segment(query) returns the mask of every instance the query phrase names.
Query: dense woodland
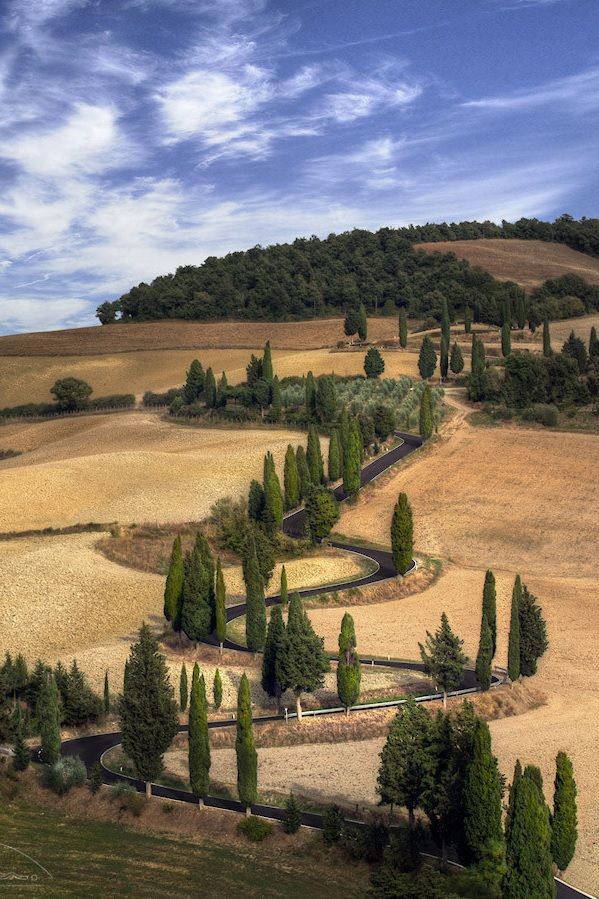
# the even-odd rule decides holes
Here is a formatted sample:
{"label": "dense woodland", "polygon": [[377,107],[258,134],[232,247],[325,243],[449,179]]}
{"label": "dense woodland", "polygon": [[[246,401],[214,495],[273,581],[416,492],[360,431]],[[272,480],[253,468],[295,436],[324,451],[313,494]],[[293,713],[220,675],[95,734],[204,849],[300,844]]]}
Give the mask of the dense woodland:
{"label": "dense woodland", "polygon": [[[368,312],[393,314],[403,306],[412,317],[440,317],[443,296],[447,299],[454,316],[470,305],[476,320],[500,325],[502,305],[508,301],[515,304],[524,292],[514,282],[501,282],[450,253],[428,254],[417,252],[416,245],[422,242],[488,238],[554,240],[591,255],[599,256],[599,219],[575,220],[565,214],[552,223],[526,218],[515,223],[469,222],[381,229],[376,232],[358,229],[322,239],[315,237],[297,239],[292,243],[231,253],[221,258],[208,257],[201,266],[181,266],[175,273],[158,277],[149,284],[143,282],[115,301],[102,303],[96,312],[102,324],[118,321],[177,319],[295,320],[336,314],[363,301]],[[599,308],[599,290],[585,285],[579,278],[563,286],[559,278],[534,295],[529,302],[540,307],[539,319],[567,317],[572,312],[562,311],[564,296],[579,298],[584,311]]]}

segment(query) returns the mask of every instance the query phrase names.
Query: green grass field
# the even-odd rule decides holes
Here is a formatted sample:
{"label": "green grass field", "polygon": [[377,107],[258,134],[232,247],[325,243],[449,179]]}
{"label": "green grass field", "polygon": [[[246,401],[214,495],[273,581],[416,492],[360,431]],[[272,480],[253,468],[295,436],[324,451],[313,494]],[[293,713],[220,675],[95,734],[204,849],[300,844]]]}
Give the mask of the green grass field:
{"label": "green grass field", "polygon": [[[235,897],[317,897],[323,895],[322,872],[311,871],[310,858],[277,854],[265,846],[248,845],[248,849],[226,848],[210,843],[198,844],[164,834],[156,836],[138,832],[117,823],[76,819],[45,807],[37,808],[18,801],[0,805],[0,892],[11,897],[42,896],[47,897],[84,896],[88,897],[127,896],[144,897],[170,896]],[[328,867],[326,894],[331,899],[363,896],[365,884],[356,871],[348,879],[341,865]]]}

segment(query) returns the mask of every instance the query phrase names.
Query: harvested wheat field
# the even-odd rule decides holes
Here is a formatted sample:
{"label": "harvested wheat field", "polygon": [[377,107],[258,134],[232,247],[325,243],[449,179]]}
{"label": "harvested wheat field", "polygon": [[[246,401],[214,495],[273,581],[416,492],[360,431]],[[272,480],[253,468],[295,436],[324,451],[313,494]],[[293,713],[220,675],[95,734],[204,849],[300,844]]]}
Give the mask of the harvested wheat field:
{"label": "harvested wheat field", "polygon": [[[342,317],[293,322],[239,322],[227,321],[215,322],[169,321],[130,323],[0,336],[0,356],[58,356],[111,354],[145,350],[242,348],[247,349],[263,346],[270,339],[273,349],[309,349],[334,346],[338,340],[344,339]],[[396,337],[398,325],[396,317],[368,319],[369,338],[376,341]]]}
{"label": "harvested wheat field", "polygon": [[27,438],[27,429],[42,429],[47,441],[29,453],[3,463],[0,469],[0,531],[15,531],[93,521],[104,522],[182,521],[198,520],[207,514],[212,503],[221,496],[245,494],[252,478],[261,476],[265,448],[271,449],[280,468],[287,445],[305,439],[297,431],[215,430],[180,426],[164,421],[156,414],[140,412],[60,420],[47,423],[11,426],[22,442],[36,437]]}
{"label": "harvested wheat field", "polygon": [[576,274],[592,284],[599,284],[599,260],[572,249],[562,244],[537,240],[499,239],[479,239],[421,243],[415,247],[427,252],[453,253],[461,259],[465,259],[472,265],[484,269],[500,280],[512,280],[528,290],[537,286],[547,279],[558,277],[568,273]]}

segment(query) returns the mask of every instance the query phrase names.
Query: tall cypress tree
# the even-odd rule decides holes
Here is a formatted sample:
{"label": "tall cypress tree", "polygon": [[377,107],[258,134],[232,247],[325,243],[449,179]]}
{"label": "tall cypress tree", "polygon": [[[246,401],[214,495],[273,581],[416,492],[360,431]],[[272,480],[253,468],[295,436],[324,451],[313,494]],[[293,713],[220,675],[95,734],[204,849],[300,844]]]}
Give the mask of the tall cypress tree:
{"label": "tall cypress tree", "polygon": [[347,407],[343,406],[339,419],[339,435],[341,454],[341,464],[343,466],[347,450],[350,430],[349,415]]}
{"label": "tall cypress tree", "polygon": [[577,839],[577,805],[576,800],[577,790],[574,778],[572,762],[564,751],[559,751],[556,758],[556,772],[554,786],[553,815],[551,821],[552,828],[551,843],[551,850],[552,858],[560,873],[566,870],[574,855]]}
{"label": "tall cypress tree", "polygon": [[306,377],[305,384],[305,410],[309,421],[313,421],[316,417],[316,383],[312,371],[309,371]]}
{"label": "tall cypress tree", "polygon": [[404,307],[401,307],[399,314],[399,341],[401,348],[405,349],[407,345],[408,332],[406,312]]}
{"label": "tall cypress tree", "polygon": [[151,782],[163,771],[163,755],[170,745],[179,728],[178,711],[169,677],[165,658],[159,651],[157,641],[145,623],[140,627],[138,643],[133,644],[125,668],[123,695],[120,704],[120,717],[123,749],[133,764],[136,775],[146,782],[146,796],[151,796]]}
{"label": "tall cypress tree", "polygon": [[286,451],[284,465],[284,482],[285,508],[288,510],[296,508],[299,504],[300,500],[300,485],[296,457],[295,453],[291,444],[289,444]]}
{"label": "tall cypress tree", "polygon": [[527,899],[531,897],[538,899],[555,899],[555,886],[552,870],[551,847],[551,832],[548,809],[537,787],[530,778],[522,777],[515,786],[513,797],[513,809],[510,819],[506,844],[507,873],[503,885],[503,899]]}
{"label": "tall cypress tree", "polygon": [[217,387],[216,400],[216,405],[218,408],[222,408],[226,407],[228,394],[228,383],[225,372],[223,371]]}
{"label": "tall cypress tree", "polygon": [[503,357],[508,357],[511,353],[511,327],[509,322],[505,321],[501,329],[501,343],[502,353]]}
{"label": "tall cypress tree", "polygon": [[164,593],[164,617],[172,623],[175,630],[179,631],[183,601],[184,575],[184,562],[180,537],[178,534],[173,544]]}
{"label": "tall cypress tree", "polygon": [[520,625],[519,612],[522,595],[522,588],[520,576],[517,574],[512,593],[510,617],[510,623],[508,647],[508,676],[512,682],[516,681],[520,676]]}
{"label": "tall cypress tree", "polygon": [[285,565],[283,565],[281,570],[280,589],[280,597],[281,605],[284,609],[287,605],[288,601],[288,586],[287,575]]}
{"label": "tall cypress tree", "polygon": [[274,459],[272,453],[268,452],[264,461],[264,506],[263,521],[267,532],[271,537],[282,527],[284,503],[279,480],[275,467]]}
{"label": "tall cypress tree", "polygon": [[110,697],[110,690],[109,685],[108,670],[106,670],[104,679],[103,700],[104,714],[108,715],[110,711],[111,702]]}
{"label": "tall cypress tree", "polygon": [[293,593],[290,599],[288,621],[280,668],[280,679],[282,684],[293,690],[296,700],[297,721],[302,721],[301,695],[305,692],[313,692],[324,684],[324,676],[330,669],[330,663],[323,647],[323,639],[315,634],[298,593]]}
{"label": "tall cypress tree", "polygon": [[188,638],[196,643],[207,638],[212,630],[212,612],[210,600],[210,563],[204,552],[203,542],[198,534],[191,554],[186,558],[183,603],[183,607],[181,615],[181,628]]}
{"label": "tall cypress tree", "polygon": [[482,690],[486,691],[490,688],[491,680],[492,656],[492,634],[484,611],[482,617],[479,644],[475,667],[477,679]]}
{"label": "tall cypress tree", "polygon": [[268,626],[262,661],[262,670],[261,685],[267,695],[276,699],[278,714],[280,711],[280,701],[283,689],[281,681],[281,662],[284,650],[285,638],[285,627],[280,606],[273,606]]}
{"label": "tall cypress tree", "polygon": [[432,405],[432,395],[430,389],[427,383],[422,393],[420,402],[419,423],[419,431],[420,435],[424,440],[429,439],[432,435],[434,427],[434,421]]}
{"label": "tall cypress tree", "polygon": [[408,811],[410,829],[414,828],[415,820],[414,811],[420,804],[430,765],[429,747],[431,734],[431,718],[424,708],[415,701],[411,695],[391,723],[386,742],[380,755],[381,759],[377,782],[377,791],[381,797],[381,804],[386,805],[405,807]]}
{"label": "tall cypress tree", "polygon": [[213,692],[214,706],[217,710],[221,707],[223,695],[223,691],[222,678],[218,667],[215,671],[213,686]]}
{"label": "tall cypress tree", "polygon": [[515,765],[512,782],[510,785],[508,796],[508,805],[506,815],[505,830],[506,840],[510,840],[510,830],[513,819],[515,795],[516,788],[518,783],[522,777],[522,767],[519,759],[517,759]]}
{"label": "tall cypress tree", "polygon": [[226,595],[224,579],[220,557],[218,557],[216,571],[215,604],[215,635],[219,645],[219,654],[222,654],[222,650],[223,644],[226,638],[226,627],[227,623],[226,614]]}
{"label": "tall cypress tree", "polygon": [[471,333],[472,319],[472,311],[468,305],[464,309],[464,319],[465,333]]}
{"label": "tall cypress tree", "polygon": [[462,650],[463,642],[451,629],[445,612],[441,617],[441,624],[434,635],[427,631],[427,638],[424,645],[419,643],[420,652],[426,673],[430,676],[437,688],[441,689],[443,693],[443,705],[446,709],[447,701],[447,693],[458,689],[462,681],[464,668],[467,659]]}
{"label": "tall cypress tree", "polygon": [[31,755],[24,738],[24,730],[21,712],[21,706],[17,704],[17,720],[13,745],[13,752],[12,767],[17,771],[23,771],[27,769],[31,760]]}
{"label": "tall cypress tree", "polygon": [[431,339],[427,336],[425,336],[422,343],[419,355],[418,366],[421,377],[426,380],[432,376],[435,370],[437,363],[437,356]]}
{"label": "tall cypress tree", "polygon": [[217,396],[216,383],[213,371],[211,367],[209,367],[206,372],[204,387],[204,400],[207,408],[211,409],[216,407]]}
{"label": "tall cypress tree", "polygon": [[249,815],[251,811],[251,805],[257,801],[257,754],[254,742],[252,724],[251,697],[248,679],[244,672],[241,679],[238,693],[237,714],[236,750],[237,768],[237,788],[240,801],[246,806],[246,814]]}
{"label": "tall cypress tree", "polygon": [[244,574],[246,586],[246,640],[248,648],[253,652],[263,650],[266,634],[266,610],[264,592],[264,584],[257,559],[255,543],[252,541],[244,569]]}
{"label": "tall cypress tree", "polygon": [[334,428],[330,437],[328,453],[328,477],[330,481],[337,481],[341,476],[341,454],[338,429]]}
{"label": "tall cypress tree", "polygon": [[350,707],[356,704],[359,698],[361,678],[361,666],[356,647],[357,643],[353,618],[349,613],[345,613],[342,620],[339,638],[339,659],[337,669],[337,691],[340,700],[348,715]]}
{"label": "tall cypress tree", "polygon": [[271,386],[271,402],[269,414],[269,419],[274,422],[280,421],[282,413],[282,401],[280,383],[278,378],[275,374]]}
{"label": "tall cypress tree", "polygon": [[258,480],[252,479],[249,489],[248,498],[248,515],[250,519],[261,522],[263,520],[265,504],[265,495],[263,486]]}
{"label": "tall cypress tree", "polygon": [[597,335],[597,331],[595,326],[593,326],[590,332],[588,354],[591,359],[599,357],[599,339]]}
{"label": "tall cypress tree", "polygon": [[391,539],[393,562],[397,571],[403,575],[411,568],[413,560],[413,513],[406,494],[401,492],[394,509],[391,525]]}
{"label": "tall cypress tree", "polygon": [[54,677],[49,672],[42,680],[41,687],[38,698],[36,715],[39,725],[42,761],[48,764],[54,764],[61,756],[60,709],[60,702],[59,691]]}
{"label": "tall cypress tree", "polygon": [[440,374],[442,379],[444,380],[448,377],[449,363],[449,345],[444,336],[441,341],[440,350]]}
{"label": "tall cypress tree", "polygon": [[304,447],[300,445],[297,449],[296,454],[296,462],[298,474],[300,494],[300,500],[305,499],[309,492],[311,485],[311,480],[310,473],[307,462]]}
{"label": "tall cypress tree", "polygon": [[183,390],[183,397],[186,404],[191,404],[197,402],[201,397],[204,389],[205,375],[201,364],[198,359],[194,359],[191,364],[186,376],[186,381]]}
{"label": "tall cypress tree", "polygon": [[189,776],[192,794],[198,798],[199,807],[203,807],[203,801],[209,791],[209,774],[211,762],[207,713],[207,702],[204,677],[200,674],[197,662],[193,670],[188,725],[188,742]]}
{"label": "tall cypress tree", "polygon": [[306,458],[312,484],[316,486],[324,482],[324,467],[319,437],[315,425],[310,425],[308,432]]}
{"label": "tall cypress tree", "polygon": [[350,342],[353,342],[353,336],[358,332],[359,322],[358,309],[351,305],[347,310],[344,320],[344,332],[346,336],[350,337]]}
{"label": "tall cypress tree", "polygon": [[492,659],[495,655],[496,650],[497,628],[496,597],[496,583],[494,575],[491,570],[487,570],[484,581],[482,607],[482,614],[486,619],[491,632],[492,644]]}
{"label": "tall cypress tree", "polygon": [[549,322],[546,317],[543,321],[543,356],[548,357],[552,356],[552,351],[550,335],[550,331]]}
{"label": "tall cypress tree", "polygon": [[181,667],[179,683],[179,694],[180,698],[179,707],[181,711],[185,711],[187,707],[189,690],[188,685],[188,677],[185,662],[183,662]]}
{"label": "tall cypress tree", "polygon": [[355,429],[350,427],[347,443],[347,448],[344,453],[343,464],[343,487],[345,494],[349,496],[356,495],[359,491],[361,484],[361,452],[360,439]]}
{"label": "tall cypress tree", "polygon": [[360,303],[358,309],[358,336],[361,341],[366,341],[368,333],[368,328],[366,312],[365,308],[363,303]]}
{"label": "tall cypress tree", "polygon": [[450,370],[456,375],[461,373],[464,368],[464,363],[463,354],[456,340],[452,348],[450,359]]}
{"label": "tall cypress tree", "polygon": [[264,352],[262,360],[262,377],[269,382],[273,382],[274,373],[273,368],[271,348],[269,339],[267,341],[264,348]]}
{"label": "tall cypress tree", "polygon": [[546,624],[540,607],[536,601],[536,597],[528,591],[527,587],[523,584],[522,593],[519,606],[520,644],[520,675],[529,677],[536,673],[538,660],[544,653],[548,646]]}
{"label": "tall cypress tree", "polygon": [[320,421],[329,425],[335,419],[337,407],[337,391],[334,378],[330,376],[320,376],[317,381],[316,404],[317,415]]}
{"label": "tall cypress tree", "polygon": [[447,298],[443,297],[442,303],[441,326],[441,334],[447,348],[449,346],[450,338],[450,318]]}
{"label": "tall cypress tree", "polygon": [[497,761],[491,750],[491,737],[487,723],[479,719],[474,733],[473,756],[467,770],[463,793],[464,827],[466,842],[470,856],[476,862],[480,862],[485,856],[491,843],[503,841],[502,818],[502,782]]}

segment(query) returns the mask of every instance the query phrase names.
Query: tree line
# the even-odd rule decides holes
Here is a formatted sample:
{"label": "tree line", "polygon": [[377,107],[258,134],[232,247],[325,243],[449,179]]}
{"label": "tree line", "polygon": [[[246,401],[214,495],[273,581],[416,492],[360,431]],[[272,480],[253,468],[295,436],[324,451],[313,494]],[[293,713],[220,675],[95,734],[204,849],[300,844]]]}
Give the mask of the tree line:
{"label": "tree line", "polygon": [[297,238],[293,243],[254,248],[220,257],[209,257],[199,266],[181,266],[173,273],[156,278],[149,284],[142,282],[113,302],[103,302],[96,311],[100,322],[169,319],[215,320],[220,319],[286,321],[337,314],[362,302],[369,312],[406,307],[411,317],[439,316],[441,298],[444,294],[456,310],[469,304],[477,320],[496,323],[503,300],[524,295],[515,283],[501,282],[450,253],[432,254],[417,252],[417,244],[423,241],[441,241],[490,237],[553,240],[593,255],[599,255],[599,219],[574,220],[565,214],[552,223],[525,218],[515,223],[468,222],[380,229],[377,233],[358,229],[324,238]]}

